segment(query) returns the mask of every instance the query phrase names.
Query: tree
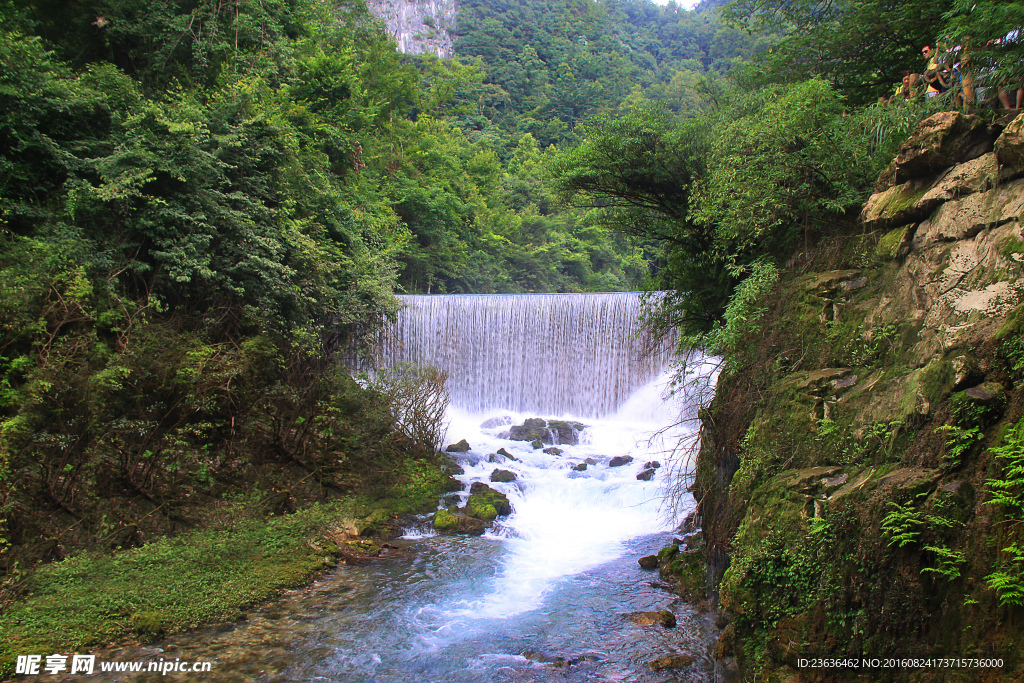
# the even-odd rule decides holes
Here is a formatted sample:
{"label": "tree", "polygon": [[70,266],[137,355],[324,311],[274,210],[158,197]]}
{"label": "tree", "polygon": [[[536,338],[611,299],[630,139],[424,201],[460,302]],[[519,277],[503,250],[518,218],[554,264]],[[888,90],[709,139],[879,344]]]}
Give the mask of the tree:
{"label": "tree", "polygon": [[881,94],[888,94],[905,69],[916,69],[921,63],[920,52],[922,45],[933,43],[941,28],[944,14],[952,7],[952,0],[733,0],[722,9],[724,19],[755,33],[778,33],[783,39],[759,55],[763,70],[762,81],[794,83],[818,76],[829,81],[854,104],[871,103]]}

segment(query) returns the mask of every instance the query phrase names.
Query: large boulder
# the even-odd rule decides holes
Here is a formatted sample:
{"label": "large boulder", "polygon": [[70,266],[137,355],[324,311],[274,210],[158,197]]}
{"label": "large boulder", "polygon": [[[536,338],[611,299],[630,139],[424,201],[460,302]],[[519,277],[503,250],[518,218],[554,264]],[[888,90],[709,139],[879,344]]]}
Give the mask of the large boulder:
{"label": "large boulder", "polygon": [[875,188],[875,192],[881,192],[897,184],[915,179],[930,178],[951,166],[975,159],[993,150],[994,134],[978,115],[965,115],[956,111],[938,112],[921,122],[899,149],[895,158],[888,168],[881,175]]}
{"label": "large boulder", "polygon": [[465,508],[467,516],[488,521],[492,521],[495,517],[511,514],[512,508],[506,496],[492,488],[482,482],[474,482],[470,489],[470,495]]}
{"label": "large boulder", "polygon": [[439,510],[434,517],[433,523],[436,530],[440,532],[449,533],[457,533],[469,535],[482,535],[486,530],[488,523],[484,520],[454,514],[447,510]]}
{"label": "large boulder", "polygon": [[509,437],[512,440],[533,442],[539,440],[542,442],[553,443],[552,435],[547,431],[546,420],[539,418],[529,418],[525,420],[523,425],[515,425],[510,428]]}
{"label": "large boulder", "polygon": [[433,524],[437,531],[454,531],[458,525],[458,520],[456,516],[447,510],[440,510],[434,515]]}
{"label": "large boulder", "polygon": [[1008,124],[994,144],[994,151],[1000,165],[1006,166],[1017,171],[1024,171],[1024,116],[1018,115],[1013,121]]}

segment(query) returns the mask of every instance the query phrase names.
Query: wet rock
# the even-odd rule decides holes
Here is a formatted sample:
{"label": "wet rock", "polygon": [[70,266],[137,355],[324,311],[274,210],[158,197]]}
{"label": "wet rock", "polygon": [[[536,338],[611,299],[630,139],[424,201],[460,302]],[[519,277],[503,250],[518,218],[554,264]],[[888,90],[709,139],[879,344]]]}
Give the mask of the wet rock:
{"label": "wet rock", "polygon": [[648,626],[659,625],[668,628],[676,627],[676,619],[674,614],[668,610],[661,610],[659,611],[640,612],[629,615],[629,620],[641,626]]}
{"label": "wet rock", "polygon": [[574,466],[573,467],[572,469],[576,471],[586,471],[588,467],[588,465],[585,461],[584,463],[580,463]]}
{"label": "wet rock", "polygon": [[585,464],[590,465],[598,465],[597,460],[588,457],[584,460]]}
{"label": "wet rock", "polygon": [[694,657],[683,655],[671,655],[656,659],[647,664],[653,670],[675,669],[689,667],[696,661]]}
{"label": "wet rock", "polygon": [[535,440],[531,442],[531,447],[535,450],[537,450],[543,448],[543,441],[540,439],[535,439]]}
{"label": "wet rock", "polygon": [[447,510],[439,510],[435,515],[433,521],[434,526],[437,531],[445,533],[456,533],[468,535],[481,535],[487,530],[487,522],[483,520],[454,514]]}
{"label": "wet rock", "polygon": [[677,543],[686,551],[698,550],[704,548],[704,540],[703,533],[699,530],[696,532],[685,536],[681,539],[677,539]]}
{"label": "wet rock", "polygon": [[658,559],[657,555],[650,555],[639,558],[638,563],[641,568],[649,570],[657,569],[658,565]]}
{"label": "wet rock", "polygon": [[471,517],[491,521],[498,516],[511,514],[512,508],[506,496],[490,487],[482,482],[474,482],[471,487],[469,498],[466,505],[466,514]]}
{"label": "wet rock", "polygon": [[547,429],[553,432],[555,444],[564,445],[578,445],[579,441],[579,432],[586,428],[582,423],[561,421],[552,421],[547,424]]}
{"label": "wet rock", "polygon": [[553,657],[542,652],[530,650],[524,650],[521,654],[526,660],[542,663],[546,663],[552,661]]}
{"label": "wet rock", "polygon": [[623,466],[633,461],[633,456],[617,456],[612,458],[609,462],[609,467],[618,467]]}
{"label": "wet rock", "polygon": [[465,474],[465,471],[463,467],[453,460],[449,459],[446,457],[442,459],[442,470],[449,475],[456,476]]}
{"label": "wet rock", "polygon": [[563,452],[562,450],[556,447],[543,448],[543,452],[547,454],[551,455],[560,456]]}
{"label": "wet rock", "polygon": [[504,447],[498,449],[497,454],[509,459],[515,461],[519,462],[519,459],[514,456],[507,451]]}
{"label": "wet rock", "polygon": [[463,453],[468,452],[471,448],[467,441],[464,438],[455,444],[451,444],[447,446],[446,451],[452,453]]}
{"label": "wet rock", "polygon": [[491,453],[493,454],[488,454],[487,458],[487,462],[491,463],[500,464],[506,461],[506,458],[495,453]]}
{"label": "wet rock", "polygon": [[486,531],[488,524],[483,520],[462,516],[458,516],[458,525],[456,532],[460,534],[478,536],[483,534]]}
{"label": "wet rock", "polygon": [[650,461],[643,464],[643,469],[657,469],[661,467],[661,463],[658,461]]}
{"label": "wet rock", "polygon": [[551,435],[548,431],[546,421],[540,418],[530,418],[525,420],[523,425],[515,425],[510,428],[508,438],[512,440],[534,442],[538,441],[552,443]]}
{"label": "wet rock", "polygon": [[434,515],[433,522],[434,528],[438,531],[454,531],[458,525],[457,517],[453,514],[446,510],[440,510]]}
{"label": "wet rock", "polygon": [[480,428],[485,429],[492,429],[503,426],[511,425],[514,421],[511,416],[504,415],[490,418],[481,423]]}
{"label": "wet rock", "polygon": [[636,475],[636,480],[646,481],[650,481],[653,479],[656,470],[653,468],[649,468],[642,471]]}
{"label": "wet rock", "polygon": [[490,474],[490,482],[507,483],[516,481],[517,477],[516,474],[508,470],[496,469]]}

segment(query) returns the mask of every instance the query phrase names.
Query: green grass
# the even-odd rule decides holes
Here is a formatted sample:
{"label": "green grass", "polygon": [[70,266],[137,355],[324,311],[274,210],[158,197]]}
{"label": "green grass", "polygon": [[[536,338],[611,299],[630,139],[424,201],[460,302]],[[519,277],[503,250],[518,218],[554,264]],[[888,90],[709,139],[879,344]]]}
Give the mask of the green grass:
{"label": "green grass", "polygon": [[89,552],[30,571],[20,596],[9,603],[0,615],[0,677],[13,672],[13,662],[18,654],[82,653],[88,648],[117,642],[150,641],[162,635],[186,630],[203,624],[237,620],[244,608],[279,595],[282,589],[305,584],[314,573],[332,564],[338,549],[332,529],[343,520],[359,519],[370,523],[435,506],[445,477],[429,462],[410,462],[386,499],[362,498],[312,505],[293,514],[262,520],[245,515],[245,502],[239,502],[226,529],[196,531],[173,538],[162,538],[139,548],[112,553]]}

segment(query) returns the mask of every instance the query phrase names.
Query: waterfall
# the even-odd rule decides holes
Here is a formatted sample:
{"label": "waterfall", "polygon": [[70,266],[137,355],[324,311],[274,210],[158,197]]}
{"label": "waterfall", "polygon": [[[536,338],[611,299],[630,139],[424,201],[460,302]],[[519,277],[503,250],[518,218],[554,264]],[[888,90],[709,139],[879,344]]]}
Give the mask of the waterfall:
{"label": "waterfall", "polygon": [[399,296],[402,305],[396,325],[382,338],[377,362],[386,365],[403,362],[432,365],[449,372],[448,387],[453,407],[475,411],[502,409],[541,415],[574,415],[580,417],[598,417],[616,412],[632,394],[659,375],[673,360],[674,338],[655,340],[640,324],[642,305],[640,292],[588,294],[458,295]]}

